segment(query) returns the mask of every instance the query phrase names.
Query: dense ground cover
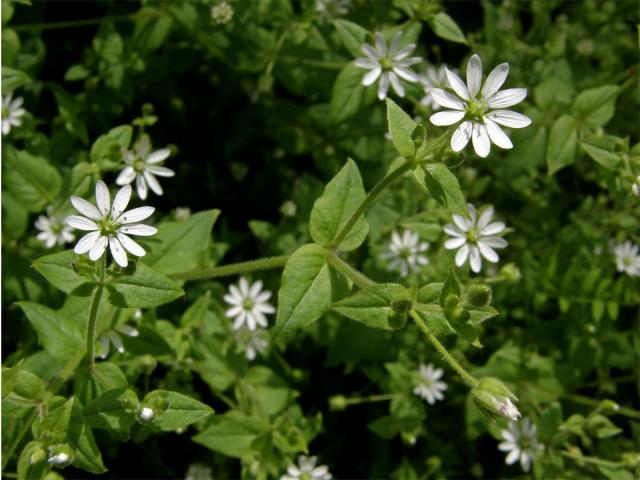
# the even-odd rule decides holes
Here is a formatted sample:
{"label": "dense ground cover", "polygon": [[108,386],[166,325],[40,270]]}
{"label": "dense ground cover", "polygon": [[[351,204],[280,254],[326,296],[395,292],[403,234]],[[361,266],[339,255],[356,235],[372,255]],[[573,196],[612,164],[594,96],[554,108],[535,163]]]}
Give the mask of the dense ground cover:
{"label": "dense ground cover", "polygon": [[640,359],[640,171],[637,1],[557,1],[311,0],[34,2],[2,0],[2,469],[5,478],[509,478],[513,477],[630,479],[640,477],[638,379]]}

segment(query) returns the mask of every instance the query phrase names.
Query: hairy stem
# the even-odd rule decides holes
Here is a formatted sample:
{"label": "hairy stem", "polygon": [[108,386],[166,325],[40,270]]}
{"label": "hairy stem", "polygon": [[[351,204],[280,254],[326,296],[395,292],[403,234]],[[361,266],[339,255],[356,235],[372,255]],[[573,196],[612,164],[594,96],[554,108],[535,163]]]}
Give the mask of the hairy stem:
{"label": "hairy stem", "polygon": [[187,281],[208,278],[212,278],[237,275],[239,274],[250,273],[257,270],[275,269],[284,267],[290,255],[280,256],[270,257],[254,260],[196,270],[190,272],[174,274],[169,276],[174,279]]}
{"label": "hairy stem", "polygon": [[356,209],[341,229],[332,243],[328,248],[335,251],[348,234],[360,217],[386,187],[409,170],[414,167],[413,162],[408,161],[401,166],[388,174],[381,180],[374,187]]}
{"label": "hairy stem", "polygon": [[589,463],[595,465],[599,465],[607,467],[612,467],[614,468],[623,466],[625,462],[617,461],[611,461],[599,458],[598,457],[584,456],[580,454],[576,454],[570,451],[565,450],[560,453],[565,457],[570,458],[578,463]]}
{"label": "hairy stem", "polygon": [[328,263],[359,287],[362,289],[368,288],[377,284],[365,275],[351,266],[332,252],[328,250],[326,259]]}
{"label": "hairy stem", "polygon": [[23,24],[13,25],[13,29],[18,32],[23,31],[39,31],[46,30],[63,29],[88,26],[101,24],[106,21],[115,22],[135,20],[139,18],[150,18],[162,16],[162,13],[158,11],[155,12],[145,11],[127,14],[107,16],[103,17],[82,19],[76,20],[55,22],[43,23]]}
{"label": "hairy stem", "polygon": [[95,352],[96,330],[99,308],[104,288],[104,282],[106,267],[106,251],[99,263],[99,281],[95,290],[90,309],[88,325],[87,326],[86,343],[87,361],[90,372],[93,372],[95,367]]}
{"label": "hairy stem", "polygon": [[[572,394],[563,394],[562,398],[578,404],[599,408],[601,401],[580,395]],[[614,414],[622,415],[631,418],[635,419],[640,420],[640,411],[628,407],[620,406],[619,409],[614,412]]]}
{"label": "hairy stem", "polygon": [[425,323],[415,311],[411,311],[411,316],[417,325],[429,341],[442,356],[447,363],[460,375],[468,386],[472,388],[478,385],[478,380],[476,379],[468,372],[462,366],[449,352],[433,333],[432,334]]}
{"label": "hairy stem", "polygon": [[365,403],[372,403],[377,402],[388,401],[404,396],[404,393],[388,393],[384,394],[376,394],[368,396],[358,397],[352,397],[344,399],[345,405],[347,406]]}

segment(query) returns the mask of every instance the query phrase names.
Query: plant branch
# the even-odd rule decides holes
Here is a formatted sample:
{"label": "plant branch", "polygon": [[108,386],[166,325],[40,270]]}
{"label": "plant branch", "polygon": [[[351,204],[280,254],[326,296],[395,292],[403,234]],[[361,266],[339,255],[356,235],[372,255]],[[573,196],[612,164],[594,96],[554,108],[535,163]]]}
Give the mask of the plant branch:
{"label": "plant branch", "polygon": [[161,12],[140,11],[134,13],[108,16],[95,18],[91,18],[75,20],[44,23],[20,24],[11,26],[16,32],[27,31],[36,31],[62,29],[88,26],[100,24],[104,22],[112,22],[131,21],[140,18],[152,18],[162,16]]}
{"label": "plant branch", "polygon": [[449,352],[446,348],[429,329],[425,323],[420,317],[415,310],[411,312],[411,317],[429,341],[442,356],[447,363],[460,375],[468,386],[472,388],[478,385],[478,380],[465,370],[462,366]]}
{"label": "plant branch", "polygon": [[327,262],[346,277],[350,279],[355,284],[362,289],[368,288],[376,285],[376,283],[358,270],[352,267],[333,252],[331,251],[327,251]]}
{"label": "plant branch", "polygon": [[290,255],[283,255],[236,263],[197,270],[189,272],[169,275],[172,279],[187,281],[208,278],[212,278],[237,275],[252,272],[258,270],[276,269],[284,267]]}

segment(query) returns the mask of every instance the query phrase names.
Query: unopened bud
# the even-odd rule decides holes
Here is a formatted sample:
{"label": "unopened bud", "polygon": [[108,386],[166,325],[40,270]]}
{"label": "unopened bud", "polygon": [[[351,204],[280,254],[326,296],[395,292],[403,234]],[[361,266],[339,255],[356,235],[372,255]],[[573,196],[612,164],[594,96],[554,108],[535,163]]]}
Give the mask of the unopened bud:
{"label": "unopened bud", "polygon": [[444,304],[444,308],[447,309],[451,309],[455,308],[458,304],[459,303],[459,299],[458,295],[453,294],[449,294],[445,299]]}
{"label": "unopened bud", "polygon": [[331,410],[338,411],[343,410],[346,408],[347,404],[346,398],[342,395],[336,395],[329,398],[329,405]]}
{"label": "unopened bud", "polygon": [[153,408],[146,406],[140,409],[137,415],[137,419],[139,423],[146,424],[150,423],[156,418],[156,414]]}
{"label": "unopened bud", "polygon": [[43,447],[39,445],[37,445],[34,450],[29,457],[29,464],[33,465],[41,462],[45,460],[47,453]]}
{"label": "unopened bud", "polygon": [[499,379],[492,377],[487,377],[480,380],[477,385],[473,388],[471,393],[476,404],[492,421],[495,415],[499,415],[507,418],[513,421],[517,421],[522,415],[512,401],[518,399]]}
{"label": "unopened bud", "polygon": [[451,318],[454,322],[461,323],[466,323],[470,318],[470,313],[466,310],[462,308],[456,308],[451,316]]}
{"label": "unopened bud", "polygon": [[491,299],[491,289],[486,285],[481,284],[479,285],[474,285],[470,286],[466,293],[466,299],[467,303],[476,308],[480,308],[489,304]]}
{"label": "unopened bud", "polygon": [[57,444],[49,447],[48,452],[48,457],[47,461],[50,465],[58,467],[63,468],[72,463],[74,457],[72,449],[66,444]]}
{"label": "unopened bud", "polygon": [[521,278],[521,273],[519,268],[513,263],[507,263],[501,270],[501,275],[510,283],[517,283]]}
{"label": "unopened bud", "polygon": [[283,216],[288,217],[294,217],[297,213],[298,208],[297,207],[296,203],[291,200],[287,200],[282,204],[280,208],[280,212]]}
{"label": "unopened bud", "polygon": [[395,329],[399,329],[403,328],[406,323],[407,319],[407,314],[403,314],[391,311],[388,316],[388,323],[389,327]]}
{"label": "unopened bud", "polygon": [[618,404],[614,401],[609,399],[605,399],[600,402],[598,410],[599,409],[604,415],[610,415],[617,412],[620,408]]}

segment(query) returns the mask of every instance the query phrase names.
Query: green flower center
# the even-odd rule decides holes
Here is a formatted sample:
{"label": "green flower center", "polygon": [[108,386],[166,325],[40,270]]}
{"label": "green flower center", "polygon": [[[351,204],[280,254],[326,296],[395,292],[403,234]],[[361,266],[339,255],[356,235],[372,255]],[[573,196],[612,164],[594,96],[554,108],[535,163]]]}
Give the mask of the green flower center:
{"label": "green flower center", "polygon": [[393,67],[393,62],[388,57],[384,57],[379,59],[379,62],[381,66],[384,71],[388,71],[392,69]]}
{"label": "green flower center", "polygon": [[105,217],[99,224],[99,230],[102,236],[116,236],[117,232],[120,225],[116,222],[112,221],[110,216]]}
{"label": "green flower center", "polygon": [[622,263],[626,266],[631,266],[632,262],[632,259],[630,257],[626,257],[622,259]]}
{"label": "green flower center", "polygon": [[133,161],[132,165],[135,171],[138,172],[144,172],[146,166],[144,160],[138,157],[136,157]]}
{"label": "green flower center", "polygon": [[477,241],[479,237],[478,233],[475,229],[471,229],[466,233],[466,237],[469,243],[477,243]]}
{"label": "green flower center", "polygon": [[412,252],[410,248],[408,247],[404,247],[399,250],[398,255],[402,258],[406,260],[407,259],[411,256]]}
{"label": "green flower center", "polygon": [[2,106],[2,118],[8,118],[10,115],[10,108],[7,106]]}
{"label": "green flower center", "polygon": [[254,301],[253,300],[249,298],[245,298],[242,303],[242,306],[245,311],[251,311],[254,305]]}
{"label": "green flower center", "polygon": [[472,99],[467,103],[466,110],[467,115],[472,118],[477,119],[481,119],[488,109],[488,107],[485,102],[476,99]]}

